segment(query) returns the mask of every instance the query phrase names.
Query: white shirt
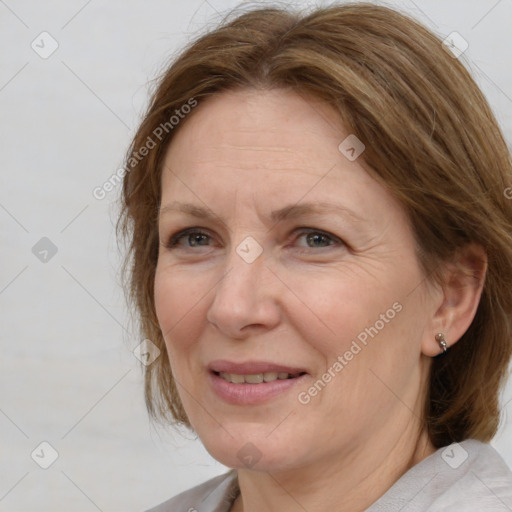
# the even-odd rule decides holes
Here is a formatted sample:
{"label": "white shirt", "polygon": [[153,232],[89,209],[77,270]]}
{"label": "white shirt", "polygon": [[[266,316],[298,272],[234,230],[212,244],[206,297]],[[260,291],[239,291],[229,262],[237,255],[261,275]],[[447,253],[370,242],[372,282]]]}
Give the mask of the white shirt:
{"label": "white shirt", "polygon": [[[512,473],[495,449],[488,444],[475,440],[467,440],[440,449],[410,469],[382,496],[365,512],[512,512]],[[239,491],[236,469],[184,492],[146,512],[228,512]]]}

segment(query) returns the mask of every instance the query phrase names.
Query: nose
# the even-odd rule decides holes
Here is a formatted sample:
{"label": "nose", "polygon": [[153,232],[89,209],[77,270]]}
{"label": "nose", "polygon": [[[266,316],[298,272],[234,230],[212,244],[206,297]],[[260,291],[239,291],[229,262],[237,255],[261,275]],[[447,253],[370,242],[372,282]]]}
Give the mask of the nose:
{"label": "nose", "polygon": [[279,323],[281,312],[278,300],[279,294],[279,282],[274,275],[267,267],[263,255],[251,263],[244,261],[234,249],[228,261],[226,273],[216,286],[214,298],[207,312],[207,320],[224,335],[232,339],[243,339],[260,331],[264,332],[273,328]]}

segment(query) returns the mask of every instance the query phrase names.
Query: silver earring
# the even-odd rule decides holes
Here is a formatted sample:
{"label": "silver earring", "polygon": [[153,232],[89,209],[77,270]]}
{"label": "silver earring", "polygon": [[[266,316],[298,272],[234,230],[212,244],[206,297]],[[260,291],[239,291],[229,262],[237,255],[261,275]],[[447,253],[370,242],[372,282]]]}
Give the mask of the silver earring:
{"label": "silver earring", "polygon": [[448,348],[448,345],[446,341],[445,337],[443,333],[439,333],[435,335],[436,342],[437,341],[438,342],[443,351],[443,353],[446,353]]}

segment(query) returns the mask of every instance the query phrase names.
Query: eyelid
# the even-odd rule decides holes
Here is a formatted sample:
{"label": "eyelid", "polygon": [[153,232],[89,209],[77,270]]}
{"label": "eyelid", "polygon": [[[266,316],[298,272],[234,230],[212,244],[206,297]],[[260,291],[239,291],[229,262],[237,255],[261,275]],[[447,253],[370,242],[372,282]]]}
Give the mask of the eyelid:
{"label": "eyelid", "polygon": [[334,239],[336,239],[341,241],[339,237],[328,231],[320,228],[318,228],[307,226],[301,226],[294,229],[294,232],[300,232],[317,233],[324,234]]}
{"label": "eyelid", "polygon": [[[213,240],[216,238],[208,229],[196,226],[192,226],[192,227],[179,230],[169,236],[164,246],[171,249],[179,246],[178,242],[183,238],[190,234],[198,234],[206,236]],[[345,242],[337,236],[327,231],[317,228],[305,226],[301,226],[294,229],[291,234],[294,237],[292,241],[295,241],[302,236],[314,233],[323,235],[329,238],[333,242],[327,246],[322,248],[332,247],[338,245],[348,246]],[[300,249],[310,249],[315,250],[313,247],[300,247]]]}

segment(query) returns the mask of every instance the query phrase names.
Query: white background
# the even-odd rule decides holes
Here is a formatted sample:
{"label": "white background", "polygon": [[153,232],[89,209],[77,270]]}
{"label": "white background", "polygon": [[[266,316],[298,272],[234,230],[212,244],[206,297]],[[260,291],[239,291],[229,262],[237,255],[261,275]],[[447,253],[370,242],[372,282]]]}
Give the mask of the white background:
{"label": "white background", "polygon": [[[194,437],[151,426],[143,403],[140,365],[130,351],[141,342],[132,332],[119,283],[119,259],[114,232],[117,188],[102,201],[93,198],[92,189],[103,184],[122,164],[123,155],[147,102],[149,82],[189,38],[215,23],[226,10],[238,3],[225,0],[151,1],[91,0],[54,1],[0,0],[0,150],[1,176],[0,199],[0,306],[1,317],[0,402],[0,512],[33,511],[140,511],[226,469],[210,458]],[[511,1],[402,0],[388,3],[410,13],[443,37],[456,30],[470,43],[463,58],[488,98],[510,143],[512,135]],[[507,422],[507,415],[512,418],[512,389],[510,385],[503,396],[503,422],[493,444],[512,466],[512,419]],[[43,440],[51,444],[60,455],[49,469],[41,469],[30,456]],[[48,59],[41,58],[30,46],[43,30],[49,32],[60,46]],[[50,238],[58,252],[45,263],[36,258],[31,249],[43,237]]]}

